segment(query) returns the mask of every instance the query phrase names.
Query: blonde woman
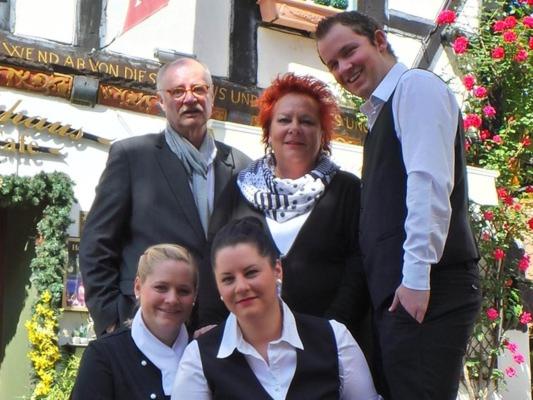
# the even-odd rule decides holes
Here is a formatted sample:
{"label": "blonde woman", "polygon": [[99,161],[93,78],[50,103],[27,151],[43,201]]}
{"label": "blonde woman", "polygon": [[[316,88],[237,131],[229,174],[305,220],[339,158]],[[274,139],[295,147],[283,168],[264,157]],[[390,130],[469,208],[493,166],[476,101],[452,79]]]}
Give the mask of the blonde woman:
{"label": "blonde woman", "polygon": [[185,324],[191,314],[197,293],[198,277],[197,267],[190,253],[183,247],[171,244],[159,244],[148,248],[140,258],[134,286],[134,292],[140,306],[133,319],[130,327],[125,327],[91,342],[83,355],[76,383],[71,397],[75,400],[92,399],[169,399],[179,362],[189,339]]}

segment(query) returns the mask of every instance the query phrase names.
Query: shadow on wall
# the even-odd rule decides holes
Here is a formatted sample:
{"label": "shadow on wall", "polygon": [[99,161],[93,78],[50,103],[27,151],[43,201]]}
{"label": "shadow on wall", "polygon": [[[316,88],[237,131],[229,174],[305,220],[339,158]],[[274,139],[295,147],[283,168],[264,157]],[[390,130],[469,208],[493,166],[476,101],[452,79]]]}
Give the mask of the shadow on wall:
{"label": "shadow on wall", "polygon": [[[24,323],[31,315],[31,306],[34,294],[30,286],[30,263],[35,255],[36,224],[41,216],[41,209],[37,207],[9,207],[0,209],[0,386],[4,388],[0,392],[0,398],[14,398],[12,397],[5,397],[3,392],[9,385],[9,391],[16,390],[12,394],[22,395],[28,390],[29,384],[28,380],[30,369],[29,360],[26,355],[29,348],[28,343],[27,333]],[[10,375],[17,370],[16,375]],[[2,382],[9,383],[3,386]]]}

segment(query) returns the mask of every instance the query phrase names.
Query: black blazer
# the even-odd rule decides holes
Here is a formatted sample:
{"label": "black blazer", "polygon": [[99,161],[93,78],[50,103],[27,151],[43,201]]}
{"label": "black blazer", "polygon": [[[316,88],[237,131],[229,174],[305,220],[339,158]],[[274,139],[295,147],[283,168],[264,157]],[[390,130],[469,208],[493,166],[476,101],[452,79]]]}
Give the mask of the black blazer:
{"label": "black blazer", "polygon": [[72,400],[107,400],[112,399],[116,400],[157,399],[170,399],[170,396],[165,396],[163,389],[161,372],[141,351],[134,343],[130,328],[123,328],[117,331],[91,342],[85,351],[81,360],[76,381],[71,396]]}
{"label": "black blazer", "polygon": [[[369,309],[369,300],[359,252],[358,237],[360,190],[360,180],[349,172],[339,171],[329,184],[299,232],[289,252],[282,258],[283,276],[282,298],[295,312],[334,319],[343,323],[355,334],[359,324]],[[221,196],[211,220],[209,235],[210,239],[228,220],[250,216],[257,216],[269,230],[263,213],[253,208],[243,197],[234,179]],[[226,317],[227,311],[218,294],[210,265],[202,265],[200,273],[199,311],[200,325],[219,323]]]}
{"label": "black blazer", "polygon": [[[139,257],[149,246],[160,243],[174,243],[187,247],[199,260],[203,257],[206,246],[206,241],[186,172],[182,164],[168,146],[162,133],[131,138],[114,143],[111,147],[106,167],[101,177],[93,204],[86,221],[80,244],[79,262],[84,282],[87,306],[94,320],[97,334],[102,333],[110,325],[131,318],[133,285]],[[231,177],[249,163],[250,159],[241,152],[217,141],[217,155],[214,163],[215,185],[215,202]]]}

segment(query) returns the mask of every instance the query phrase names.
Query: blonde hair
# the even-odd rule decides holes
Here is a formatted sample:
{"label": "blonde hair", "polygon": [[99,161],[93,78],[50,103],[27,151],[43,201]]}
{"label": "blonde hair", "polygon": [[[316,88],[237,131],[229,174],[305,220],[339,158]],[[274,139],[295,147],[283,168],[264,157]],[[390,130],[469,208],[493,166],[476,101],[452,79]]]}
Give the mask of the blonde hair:
{"label": "blonde hair", "polygon": [[190,266],[193,274],[193,282],[195,289],[197,289],[199,280],[198,273],[198,268],[195,260],[191,253],[184,247],[174,244],[158,244],[149,247],[140,257],[137,272],[137,276],[141,282],[145,281],[146,277],[152,273],[154,266],[162,262],[170,260],[184,262]]}

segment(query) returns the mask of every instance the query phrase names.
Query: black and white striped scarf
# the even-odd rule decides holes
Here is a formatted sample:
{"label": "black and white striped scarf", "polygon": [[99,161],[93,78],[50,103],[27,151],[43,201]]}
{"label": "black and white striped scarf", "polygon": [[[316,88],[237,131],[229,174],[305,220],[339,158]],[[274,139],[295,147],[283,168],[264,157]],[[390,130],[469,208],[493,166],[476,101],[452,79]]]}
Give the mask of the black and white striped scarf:
{"label": "black and white striped scarf", "polygon": [[237,179],[237,183],[245,199],[255,208],[262,211],[269,217],[280,223],[311,211],[317,201],[323,193],[327,184],[332,180],[339,167],[330,158],[327,154],[322,154],[313,170],[298,179],[285,179],[274,177],[274,159],[272,155],[269,154],[255,161],[245,169],[240,172]]}

